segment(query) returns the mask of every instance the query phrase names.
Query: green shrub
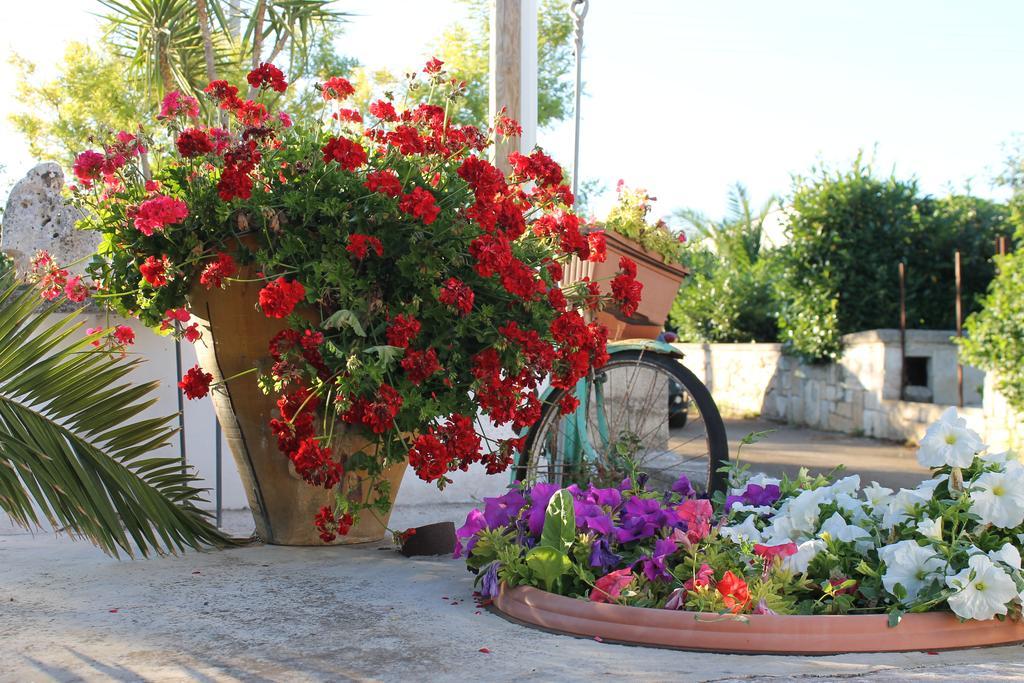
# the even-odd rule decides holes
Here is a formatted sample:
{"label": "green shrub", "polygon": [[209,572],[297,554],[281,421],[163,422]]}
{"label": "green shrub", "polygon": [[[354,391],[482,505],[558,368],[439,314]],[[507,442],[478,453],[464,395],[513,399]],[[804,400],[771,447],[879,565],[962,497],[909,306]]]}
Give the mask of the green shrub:
{"label": "green shrub", "polygon": [[961,340],[962,356],[967,362],[997,373],[996,388],[1001,392],[1016,411],[1024,413],[1024,250],[997,258],[998,272],[982,302],[982,308],[970,316],[966,322],[967,337]]}
{"label": "green shrub", "polygon": [[781,251],[783,276],[780,284],[782,304],[778,319],[782,337],[789,351],[810,361],[836,359],[841,352],[840,335],[868,329],[897,327],[899,323],[898,263],[907,263],[907,308],[909,328],[952,329],[955,325],[954,249],[962,252],[966,313],[976,309],[978,298],[993,275],[991,260],[996,235],[1006,231],[1008,211],[1005,206],[971,196],[952,196],[940,199],[919,196],[917,181],[876,177],[859,156],[850,170],[838,172],[817,168],[807,177],[796,177],[788,205],[790,243]]}
{"label": "green shrub", "polygon": [[677,331],[682,341],[703,342],[733,342],[774,341],[778,339],[777,304],[773,286],[778,274],[777,261],[771,252],[761,249],[762,226],[773,205],[771,200],[758,213],[752,210],[746,190],[738,184],[730,194],[730,213],[724,220],[715,222],[696,212],[685,210],[676,213],[699,237],[685,252],[683,261],[691,273],[684,281],[670,314],[670,323]]}

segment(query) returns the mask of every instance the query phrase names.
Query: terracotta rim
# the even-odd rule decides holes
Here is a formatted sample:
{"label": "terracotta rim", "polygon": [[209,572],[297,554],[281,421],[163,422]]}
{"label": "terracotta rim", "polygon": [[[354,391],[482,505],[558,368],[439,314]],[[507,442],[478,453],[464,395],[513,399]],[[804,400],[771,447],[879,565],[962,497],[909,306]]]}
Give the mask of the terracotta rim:
{"label": "terracotta rim", "polygon": [[496,610],[515,621],[564,634],[599,638],[605,641],[689,650],[750,654],[791,654],[812,655],[875,652],[933,651],[1024,643],[1024,623],[997,620],[961,622],[951,613],[939,612],[906,615],[897,627],[888,628],[886,615],[833,615],[811,616],[777,615],[745,615],[739,619],[714,614],[653,609],[594,603],[545,592],[536,588],[522,586],[513,588],[503,587],[492,603]]}

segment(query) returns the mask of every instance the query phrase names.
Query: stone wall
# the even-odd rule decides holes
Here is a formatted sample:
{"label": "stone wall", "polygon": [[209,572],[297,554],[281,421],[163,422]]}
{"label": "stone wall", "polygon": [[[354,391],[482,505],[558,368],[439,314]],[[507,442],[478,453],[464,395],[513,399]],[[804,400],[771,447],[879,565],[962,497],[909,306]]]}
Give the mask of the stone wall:
{"label": "stone wall", "polygon": [[[843,336],[844,354],[839,362],[812,366],[782,353],[781,344],[676,344],[686,354],[683,363],[708,385],[723,414],[732,417],[758,416],[823,430],[901,441],[917,441],[930,423],[936,420],[947,407],[957,403],[956,374],[957,348],[950,340],[951,332],[911,330],[907,332],[907,356],[928,360],[919,366],[926,369],[926,383],[914,388],[917,395],[932,395],[933,402],[901,400],[899,334],[897,330],[873,330]],[[996,448],[1003,449],[1009,445],[1019,421],[991,385],[991,379],[975,367],[964,366],[964,406],[959,413]]]}

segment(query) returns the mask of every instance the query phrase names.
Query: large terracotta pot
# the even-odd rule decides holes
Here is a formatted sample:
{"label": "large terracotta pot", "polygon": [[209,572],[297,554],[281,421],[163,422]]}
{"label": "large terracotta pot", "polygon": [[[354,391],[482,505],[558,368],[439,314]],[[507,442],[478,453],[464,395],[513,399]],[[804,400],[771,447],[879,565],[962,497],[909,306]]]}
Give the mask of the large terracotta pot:
{"label": "large terracotta pot", "polygon": [[503,585],[493,604],[498,611],[517,621],[568,634],[599,638],[608,641],[692,650],[737,653],[822,655],[856,652],[875,652],[926,651],[1024,643],[1024,623],[998,620],[961,622],[950,612],[906,614],[897,626],[889,628],[887,615],[746,615],[742,617],[596,603],[562,596],[523,586],[512,588]]}
{"label": "large terracotta pot", "polygon": [[574,257],[569,263],[563,279],[564,284],[576,282],[586,276],[601,283],[602,292],[610,292],[610,280],[617,274],[620,257],[625,256],[637,263],[637,279],[643,283],[642,299],[634,315],[627,317],[617,308],[611,308],[597,313],[596,320],[608,329],[610,341],[635,338],[654,339],[661,333],[681,283],[687,272],[681,265],[665,263],[659,254],[649,251],[636,242],[611,231],[606,231],[607,257],[603,263],[586,262]]}
{"label": "large terracotta pot", "polygon": [[[210,392],[214,407],[238,469],[256,524],[256,533],[264,542],[283,545],[323,545],[312,520],[322,506],[334,504],[334,492],[308,485],[297,475],[291,462],[277,447],[277,442],[268,425],[270,419],[279,416],[275,397],[263,394],[257,384],[257,373],[249,373],[233,379]],[[268,318],[255,308],[262,282],[231,282],[225,290],[196,288],[190,296],[192,319],[199,323],[202,335],[195,348],[200,366],[220,381],[256,367],[261,373],[269,368],[268,341],[286,326],[286,321]],[[338,537],[334,544],[344,544],[377,541],[385,536],[389,515],[365,510],[347,535]],[[354,499],[365,500],[371,484],[366,472],[346,472],[341,489]],[[368,443],[361,437],[346,432],[340,424],[341,432],[331,445],[336,457],[356,452]],[[395,499],[407,465],[401,462],[386,469],[382,476],[390,483],[391,503]],[[238,277],[251,280],[254,276],[252,268],[242,268]],[[320,320],[315,311],[299,312],[312,320]]]}

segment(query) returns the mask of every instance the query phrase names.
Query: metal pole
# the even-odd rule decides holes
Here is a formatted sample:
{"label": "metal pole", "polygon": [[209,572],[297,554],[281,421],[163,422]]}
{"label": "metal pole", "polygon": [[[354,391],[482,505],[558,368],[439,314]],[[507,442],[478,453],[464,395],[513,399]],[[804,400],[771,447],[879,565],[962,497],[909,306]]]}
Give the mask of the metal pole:
{"label": "metal pole", "polygon": [[[187,469],[186,446],[184,412],[184,397],[182,389],[178,385],[177,398],[178,409],[179,441],[183,473]],[[181,379],[183,375],[183,370],[180,337],[180,323],[176,322],[175,354],[177,378]]]}
{"label": "metal pole", "polygon": [[[955,303],[956,325],[957,338],[962,338],[962,282],[961,259],[961,252],[957,249],[954,255],[956,298]],[[958,407],[962,408],[964,405],[963,390],[963,365],[959,361],[959,352],[958,354],[957,376],[958,394]]]}
{"label": "metal pole", "polygon": [[574,157],[572,190],[574,198],[577,194],[579,179],[579,159],[581,114],[580,110],[582,90],[582,60],[583,38],[583,26],[585,17],[589,8],[589,0],[572,0],[569,9],[574,21],[575,35],[576,78],[575,83],[575,115],[574,138]]}
{"label": "metal pole", "polygon": [[898,265],[899,285],[899,303],[900,309],[899,318],[900,340],[901,368],[900,390],[899,399],[902,400],[907,382],[906,357],[906,310],[905,291],[906,269],[905,263],[901,261]]}
{"label": "metal pole", "polygon": [[215,428],[215,480],[216,524],[218,528],[222,525],[222,430],[216,415],[214,416]]}

